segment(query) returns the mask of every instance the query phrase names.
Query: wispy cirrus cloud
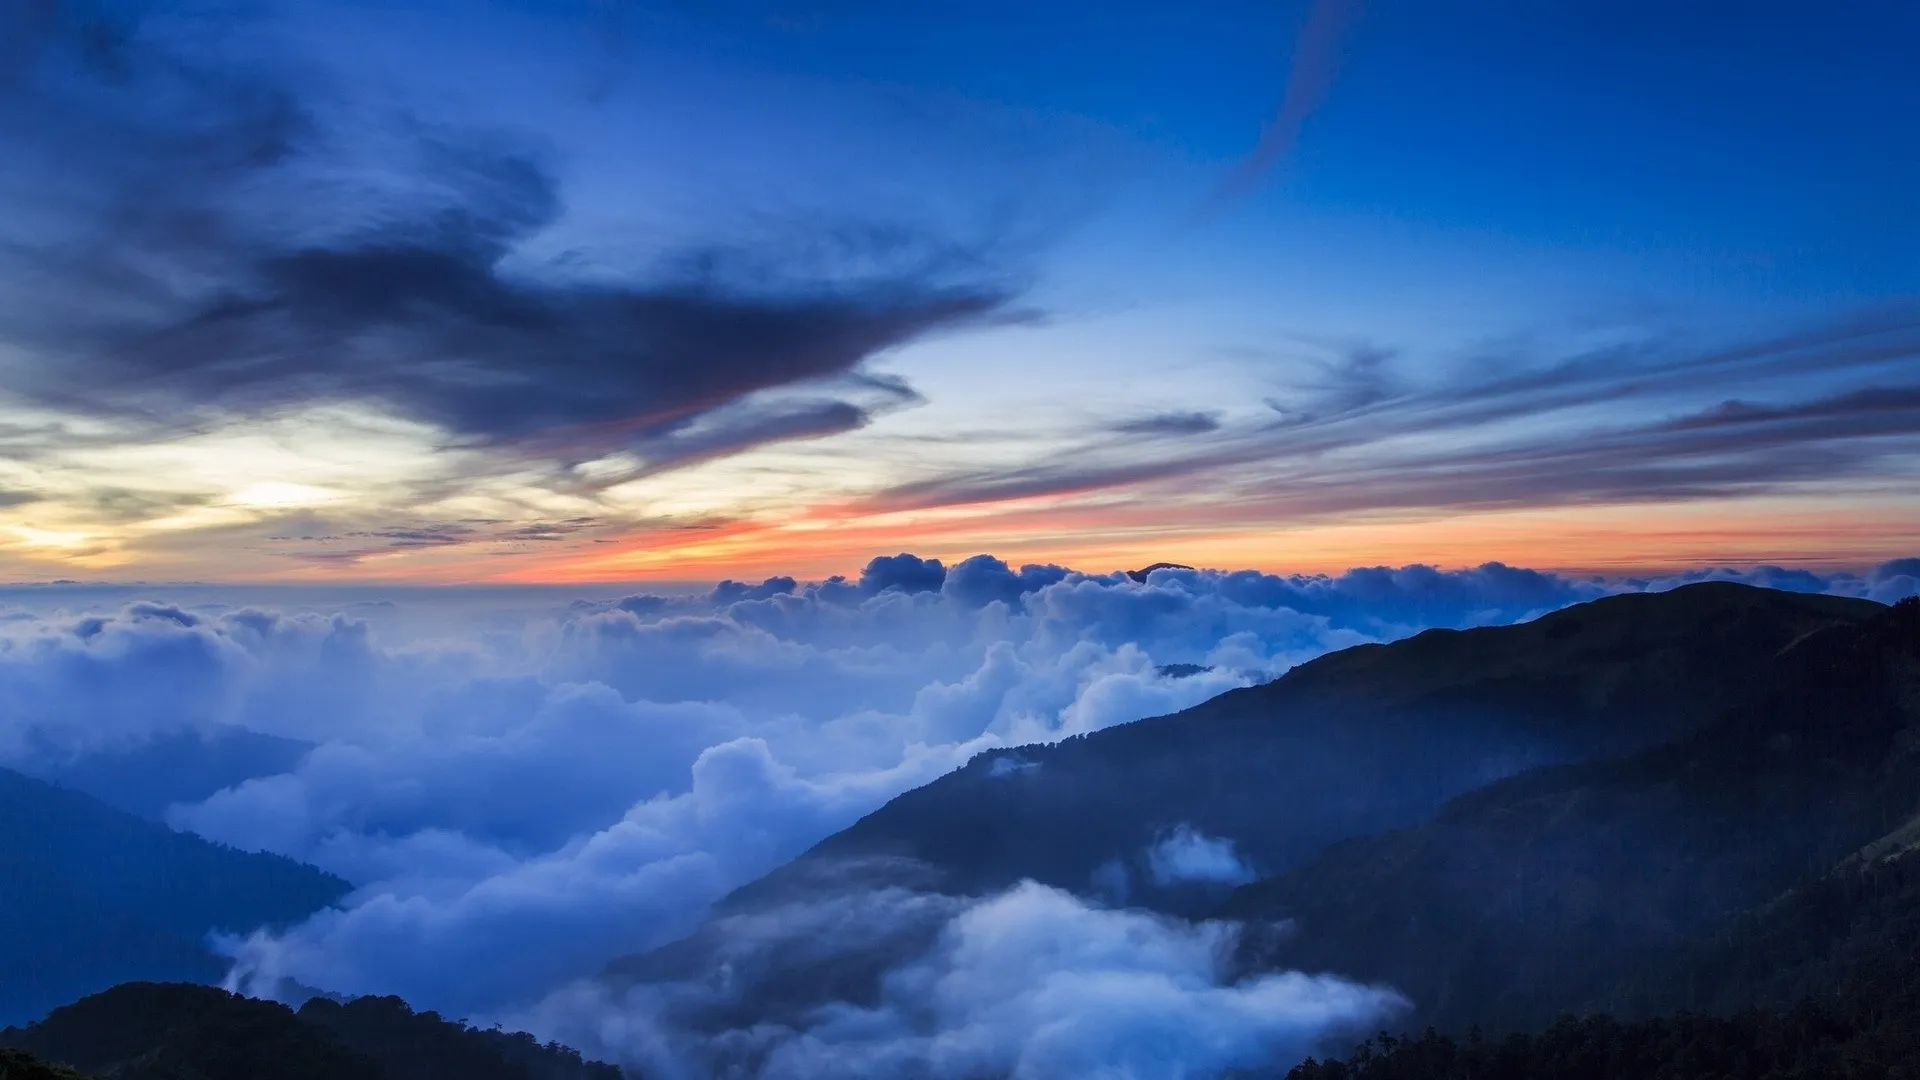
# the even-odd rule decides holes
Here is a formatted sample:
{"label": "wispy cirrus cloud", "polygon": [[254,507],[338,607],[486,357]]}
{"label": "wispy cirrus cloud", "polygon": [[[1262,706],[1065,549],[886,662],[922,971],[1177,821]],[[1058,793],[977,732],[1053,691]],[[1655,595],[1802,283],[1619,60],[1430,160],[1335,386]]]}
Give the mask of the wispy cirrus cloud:
{"label": "wispy cirrus cloud", "polygon": [[1337,66],[1341,40],[1359,12],[1359,0],[1314,0],[1296,39],[1285,85],[1278,110],[1261,133],[1256,145],[1213,190],[1196,215],[1203,220],[1253,191],[1262,179],[1287,155],[1299,138],[1306,119],[1319,107],[1330,89]]}
{"label": "wispy cirrus cloud", "polygon": [[562,150],[536,134],[447,120],[380,97],[278,21],[274,5],[19,4],[0,13],[8,60],[0,88],[0,151],[9,163],[0,201],[0,489],[29,512],[0,541],[28,558],[96,568],[184,558],[195,535],[264,574],[280,565],[451,558],[464,551],[512,552],[588,536],[550,524],[596,517],[641,525],[687,515],[603,498],[608,488],[767,447],[845,433],[922,399],[901,376],[871,370],[873,360],[927,337],[1022,317],[1030,243],[1004,215],[976,229],[944,218],[823,211],[716,213],[705,235],[665,244],[640,237],[592,257],[554,244],[570,213]]}
{"label": "wispy cirrus cloud", "polygon": [[1205,478],[1215,496],[1277,519],[1379,509],[1467,510],[1721,498],[1893,477],[1920,452],[1920,385],[1912,381],[1920,355],[1920,308],[1907,303],[1792,334],[1715,349],[1691,350],[1657,341],[1611,348],[1550,363],[1486,365],[1510,373],[1401,385],[1385,374],[1386,355],[1369,348],[1326,368],[1309,391],[1269,398],[1269,416],[1242,417],[1175,444],[1143,445],[1124,424],[1115,437],[1088,439],[1045,460],[1002,469],[954,469],[917,478],[874,495],[867,509],[882,512],[1133,492]]}
{"label": "wispy cirrus cloud", "polygon": [[[9,366],[5,390],[37,404],[164,427],[323,402],[369,402],[433,426],[454,440],[558,448],[582,456],[669,436],[756,393],[851,374],[879,351],[1004,310],[1020,289],[982,250],[911,227],[832,221],[649,259],[655,269],[615,279],[517,257],[520,248],[565,214],[564,196],[539,141],[412,120],[353,118],[324,88],[195,52],[160,17],[119,21],[77,19],[58,9],[27,44],[22,85],[9,88],[1,134],[16,160],[31,162],[13,181],[46,216],[10,221],[5,270],[39,285],[0,309],[0,334],[27,357]],[[763,437],[793,437],[818,426],[767,424]]]}

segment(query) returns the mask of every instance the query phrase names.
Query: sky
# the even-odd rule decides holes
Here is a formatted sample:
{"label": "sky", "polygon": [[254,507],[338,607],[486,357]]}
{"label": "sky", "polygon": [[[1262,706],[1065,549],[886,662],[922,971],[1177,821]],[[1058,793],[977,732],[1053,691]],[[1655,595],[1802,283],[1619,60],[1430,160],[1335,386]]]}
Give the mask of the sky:
{"label": "sky", "polygon": [[1772,562],[1866,575],[1920,538],[1920,147],[1920,11],[1909,4],[1385,2],[943,4],[194,0],[33,0],[0,12],[0,581],[551,583],[853,575],[877,552],[1118,568],[1161,560],[1303,573],[1366,565],[1506,563],[1617,575]]}

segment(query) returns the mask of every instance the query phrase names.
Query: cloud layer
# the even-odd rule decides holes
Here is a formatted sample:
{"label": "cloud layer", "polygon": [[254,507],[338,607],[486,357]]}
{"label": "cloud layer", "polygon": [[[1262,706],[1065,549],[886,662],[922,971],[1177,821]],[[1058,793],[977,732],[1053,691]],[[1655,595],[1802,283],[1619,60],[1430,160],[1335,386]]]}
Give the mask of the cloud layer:
{"label": "cloud layer", "polygon": [[[1183,425],[1178,417],[1124,422],[1065,451],[1007,468],[948,468],[875,494],[869,508],[877,511],[988,503],[1128,490],[1178,497],[1195,476],[1209,476],[1209,501],[1231,499],[1242,520],[1291,521],[1390,509],[1467,511],[1522,507],[1669,502],[1823,490],[1821,485],[1883,478],[1903,467],[1920,439],[1920,392],[1911,375],[1920,352],[1920,306],[1901,301],[1781,335],[1708,348],[1661,340],[1631,341],[1546,360],[1521,356],[1477,357],[1466,371],[1443,378],[1413,378],[1396,367],[1394,352],[1367,345],[1350,347],[1319,363],[1320,375],[1268,397],[1264,414]],[[1138,438],[1144,432],[1187,436],[1154,444]]]}
{"label": "cloud layer", "polygon": [[397,93],[340,56],[318,55],[328,18],[301,5],[86,3],[13,5],[0,14],[0,154],[9,165],[0,230],[0,396],[0,505],[25,506],[24,528],[0,533],[30,559],[117,559],[127,544],[157,558],[184,529],[281,560],[328,565],[477,544],[496,554],[580,541],[612,521],[630,527],[662,516],[606,490],[768,445],[844,433],[921,399],[903,378],[872,369],[875,358],[934,335],[1011,318],[1028,276],[1009,231],[906,210],[716,211],[703,230],[587,251],[562,184],[568,154],[537,133],[415,110],[419,93]]}
{"label": "cloud layer", "polygon": [[[1920,566],[1903,559],[1861,577],[1776,568],[1707,571],[1653,582],[1578,579],[1495,564],[1453,572],[1418,566],[1299,577],[1170,568],[1135,579],[975,557],[952,565],[907,554],[874,559],[857,579],[726,581],[709,590],[571,600],[553,591],[402,591],[389,596],[235,590],[144,591],[150,600],[77,586],[9,590],[0,601],[0,764],[41,771],[103,749],[129,750],[154,733],[237,725],[315,744],[296,767],[173,805],[168,820],[218,840],[311,860],[359,886],[347,903],[287,932],[227,941],[240,983],[266,989],[287,980],[344,992],[392,992],[457,1015],[506,1015],[595,972],[610,959],[662,945],[694,929],[715,901],[884,803],[988,748],[1049,740],[1180,709],[1335,648],[1424,629],[1514,621],[1606,593],[1713,577],[1890,599],[1920,591]],[[976,910],[940,909],[941,942],[899,975],[898,994],[815,1023],[780,1050],[783,1075],[818,1075],[829,1060],[882,1061],[881,1029],[907,1033],[898,1053],[933,1056],[1003,989],[981,989],[1005,941],[1051,926],[1092,952],[1035,975],[1030,1015],[1041,1018],[1077,993],[1125,984],[1145,996],[1115,1001],[1116,1016],[1150,1006],[1246,1019],[1278,1000],[1301,1015],[1372,1009],[1385,999],[1329,983],[1225,984],[1197,959],[1225,932],[1169,927],[1041,891],[1019,890]],[[1229,838],[1177,832],[1140,857],[1139,871],[1211,889],[1247,876]],[[966,1051],[1008,1067],[1054,1067],[1097,1044],[1131,1055],[1114,1030],[1044,1051],[1047,1031],[1005,1028],[1015,1014],[996,1013],[994,1042]],[[1225,1062],[1305,1036],[1272,1017],[1230,1031],[1194,1028],[1200,1059]]]}
{"label": "cloud layer", "polygon": [[[1017,1080],[1078,1076],[1135,1079],[1215,1076],[1234,1068],[1292,1064],[1334,1033],[1345,1034],[1393,1016],[1405,1003],[1391,990],[1289,971],[1235,981],[1228,970],[1238,928],[1217,921],[1192,924],[1143,912],[1098,908],[1059,890],[1029,883],[974,902],[902,891],[844,896],[817,907],[798,905],[726,921],[716,954],[701,957],[702,978],[626,985],[612,978],[569,986],[520,1019],[662,1077],[732,1076],[795,1080],[854,1076],[959,1079],[1002,1075]],[[889,959],[867,1001],[825,1000],[790,1015],[729,1026],[716,1020],[744,1001],[769,1001],[764,975],[792,964],[832,973],[834,961],[864,951]]]}
{"label": "cloud layer", "polygon": [[767,391],[852,376],[872,354],[1003,308],[1014,289],[972,252],[904,227],[839,226],[744,247],[667,254],[639,281],[514,256],[565,213],[558,181],[539,142],[371,112],[319,75],[288,64],[246,63],[206,42],[192,14],[109,14],[60,5],[18,31],[15,75],[0,97],[0,136],[43,214],[6,248],[11,278],[39,283],[0,308],[0,342],[35,350],[45,361],[18,370],[4,387],[39,404],[178,425],[212,413],[266,414],[295,405],[366,402],[431,425],[453,440],[508,441],[569,463],[640,445],[651,462],[844,429],[866,419],[854,398],[907,399],[904,384],[866,377],[798,399],[768,399]]}

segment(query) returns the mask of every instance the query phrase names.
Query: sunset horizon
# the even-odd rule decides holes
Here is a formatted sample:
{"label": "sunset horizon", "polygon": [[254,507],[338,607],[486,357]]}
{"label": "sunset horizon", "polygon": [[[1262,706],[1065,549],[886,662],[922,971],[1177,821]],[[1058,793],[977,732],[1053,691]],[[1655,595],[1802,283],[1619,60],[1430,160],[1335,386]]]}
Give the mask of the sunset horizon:
{"label": "sunset horizon", "polygon": [[[1920,550],[1920,281],[1910,159],[1875,153],[1909,86],[1866,82],[1892,41],[1805,17],[1747,24],[1676,12],[1664,38],[1579,12],[1377,13],[1329,0],[1248,19],[1209,9],[1172,33],[1144,12],[1082,22],[1068,10],[990,16],[991,43],[940,19],[864,13],[797,22],[735,14],[530,6],[467,20],[436,3],[384,18],[360,3],[152,8],[116,1],[25,18],[1,107],[14,164],[0,251],[0,581],[103,577],[247,581],[602,581],[848,573],[889,550],[1105,567],[1164,560],[1287,572],[1492,561],[1611,574],[1735,562],[1861,569]],[[1051,42],[1090,34],[1064,70]]]}

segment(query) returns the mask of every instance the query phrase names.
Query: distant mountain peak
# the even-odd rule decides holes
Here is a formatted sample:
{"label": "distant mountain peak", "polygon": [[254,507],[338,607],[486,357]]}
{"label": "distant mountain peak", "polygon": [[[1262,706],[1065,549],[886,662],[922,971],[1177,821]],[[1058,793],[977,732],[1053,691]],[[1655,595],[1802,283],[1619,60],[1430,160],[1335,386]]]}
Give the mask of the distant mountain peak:
{"label": "distant mountain peak", "polygon": [[1194,570],[1192,566],[1170,562],[1154,562],[1140,569],[1125,571],[1126,575],[1135,582],[1144,584],[1153,571],[1165,569],[1176,570]]}

